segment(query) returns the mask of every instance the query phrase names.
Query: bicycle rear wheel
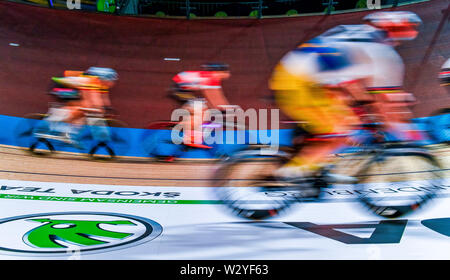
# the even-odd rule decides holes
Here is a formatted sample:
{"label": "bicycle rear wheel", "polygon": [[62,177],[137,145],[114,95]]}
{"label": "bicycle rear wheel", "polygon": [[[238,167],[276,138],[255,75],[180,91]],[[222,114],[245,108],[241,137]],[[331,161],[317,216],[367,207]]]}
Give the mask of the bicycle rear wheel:
{"label": "bicycle rear wheel", "polygon": [[422,149],[402,148],[385,149],[368,161],[358,174],[359,182],[356,186],[356,192],[360,200],[369,210],[378,215],[387,218],[396,218],[410,213],[420,208],[435,197],[442,188],[443,182],[441,168],[439,163],[433,155]]}
{"label": "bicycle rear wheel", "polygon": [[215,194],[232,213],[240,217],[257,220],[273,217],[287,210],[297,199],[293,185],[286,182],[282,182],[277,180],[271,176],[273,171],[283,165],[287,160],[286,154],[280,153],[273,155],[261,155],[259,151],[249,151],[247,150],[236,154],[222,162],[216,171],[212,180]]}
{"label": "bicycle rear wheel", "polygon": [[14,133],[15,144],[20,147],[26,147],[27,149],[32,155],[47,156],[53,153],[55,150],[54,146],[46,139],[37,137],[33,134],[36,132],[49,132],[49,123],[43,120],[48,115],[44,114],[36,113],[34,114],[29,114],[24,116],[19,122],[13,133]]}
{"label": "bicycle rear wheel", "polygon": [[179,157],[182,153],[181,146],[173,143],[171,136],[171,130],[178,122],[166,121],[161,121],[159,122],[151,123],[142,135],[141,141],[143,150],[149,157],[154,158],[160,160],[165,160],[170,161],[174,158]]}

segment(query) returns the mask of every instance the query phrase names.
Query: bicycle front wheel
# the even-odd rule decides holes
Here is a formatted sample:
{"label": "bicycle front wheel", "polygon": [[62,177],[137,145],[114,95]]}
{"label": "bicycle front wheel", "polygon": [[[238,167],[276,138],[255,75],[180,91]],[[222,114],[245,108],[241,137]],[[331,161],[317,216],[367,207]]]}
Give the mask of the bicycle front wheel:
{"label": "bicycle front wheel", "polygon": [[275,179],[272,175],[273,171],[283,165],[287,160],[285,156],[281,154],[271,155],[261,155],[259,151],[250,151],[246,151],[240,152],[221,162],[219,167],[216,171],[212,180],[212,184],[215,194],[228,209],[234,214],[240,217],[248,219],[259,220],[276,216],[288,209],[297,200],[295,188],[287,182],[282,182]]}
{"label": "bicycle front wheel", "polygon": [[80,136],[80,140],[84,145],[88,142],[91,137],[92,139],[91,147],[88,154],[91,159],[98,160],[109,160],[114,159],[119,155],[124,156],[130,148],[130,135],[127,124],[119,120],[111,119],[104,119],[100,118],[98,119],[91,120],[90,124]]}
{"label": "bicycle front wheel", "polygon": [[370,160],[365,165],[358,174],[359,182],[356,186],[356,192],[360,201],[371,211],[380,216],[387,218],[396,218],[410,213],[420,208],[425,204],[434,198],[443,187],[442,171],[439,163],[436,158],[425,150],[421,149],[403,148],[394,148],[392,149],[387,149],[377,154]]}

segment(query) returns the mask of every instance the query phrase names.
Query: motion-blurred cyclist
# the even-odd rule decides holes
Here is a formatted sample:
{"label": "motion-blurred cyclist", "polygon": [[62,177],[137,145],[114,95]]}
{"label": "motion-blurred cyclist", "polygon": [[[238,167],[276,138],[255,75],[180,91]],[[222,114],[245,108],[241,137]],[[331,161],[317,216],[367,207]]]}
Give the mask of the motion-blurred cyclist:
{"label": "motion-blurred cyclist", "polygon": [[328,155],[348,141],[348,136],[352,128],[361,121],[353,109],[356,103],[371,104],[378,113],[384,116],[384,121],[388,127],[409,118],[409,110],[405,110],[405,104],[414,99],[412,95],[403,91],[404,67],[402,60],[393,47],[403,41],[415,39],[421,20],[416,14],[408,12],[378,12],[364,17],[367,24],[357,25],[340,25],[301,45],[283,57],[275,69],[269,83],[280,109],[289,117],[301,123],[302,128],[321,141],[312,142],[304,146],[290,162],[276,171],[276,176],[287,177],[311,176],[317,171]]}
{"label": "motion-blurred cyclist", "polygon": [[74,138],[78,131],[81,125],[85,124],[85,120],[86,114],[92,114],[103,115],[106,109],[110,108],[111,104],[109,97],[109,89],[113,87],[118,78],[117,72],[111,68],[95,67],[91,67],[85,71],[65,71],[64,77],[52,78],[52,80],[64,88],[54,88],[51,93],[67,101],[62,106],[55,108],[50,108],[49,115],[46,120],[50,122],[50,132],[56,134],[57,139],[54,135],[39,135],[42,137],[49,137],[73,144],[78,144]]}
{"label": "motion-blurred cyclist", "polygon": [[223,112],[230,108],[235,108],[240,106],[230,105],[223,92],[222,86],[222,82],[230,77],[229,65],[222,63],[207,63],[202,66],[202,71],[184,71],[179,73],[172,78],[174,84],[172,90],[172,96],[182,103],[182,108],[190,112],[191,116],[190,120],[186,120],[185,127],[190,127],[190,130],[184,132],[184,144],[188,146],[204,148],[210,148],[200,143],[203,133],[202,125],[207,113],[207,109],[215,109]]}

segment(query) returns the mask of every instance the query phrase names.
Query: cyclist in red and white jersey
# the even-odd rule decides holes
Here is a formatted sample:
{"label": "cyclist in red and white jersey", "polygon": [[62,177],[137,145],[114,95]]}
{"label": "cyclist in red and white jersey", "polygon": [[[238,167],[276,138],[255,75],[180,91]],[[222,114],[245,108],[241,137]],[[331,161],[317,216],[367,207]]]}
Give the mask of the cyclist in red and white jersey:
{"label": "cyclist in red and white jersey", "polygon": [[[184,104],[182,108],[189,111],[192,117],[186,125],[190,128],[190,133],[185,133],[184,142],[185,145],[205,148],[199,141],[202,137],[202,125],[207,113],[207,109],[215,109],[223,112],[230,108],[239,108],[239,106],[230,105],[223,92],[222,85],[222,81],[230,77],[229,65],[221,63],[209,63],[202,65],[202,71],[184,71],[179,73],[172,78],[174,85],[172,89],[172,96]],[[196,110],[201,105],[201,115],[195,117]],[[197,137],[194,135],[200,135]]]}
{"label": "cyclist in red and white jersey", "polygon": [[209,63],[202,65],[202,71],[184,71],[177,74],[172,79],[175,84],[174,89],[174,96],[178,98],[181,101],[190,101],[194,100],[199,101],[206,101],[208,107],[220,110],[221,111],[225,110],[229,104],[228,100],[225,98],[222,87],[222,81],[229,78],[230,76],[229,66],[222,63]]}

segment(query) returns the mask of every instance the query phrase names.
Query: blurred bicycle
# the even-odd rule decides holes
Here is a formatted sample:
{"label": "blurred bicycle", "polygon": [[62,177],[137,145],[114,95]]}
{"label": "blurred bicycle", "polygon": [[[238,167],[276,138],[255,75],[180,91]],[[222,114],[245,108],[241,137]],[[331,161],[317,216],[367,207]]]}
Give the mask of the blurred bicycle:
{"label": "blurred bicycle", "polygon": [[123,122],[114,118],[110,113],[105,115],[89,113],[86,114],[86,124],[78,127],[72,138],[63,137],[60,133],[61,129],[55,129],[55,126],[62,124],[53,124],[46,119],[49,115],[38,113],[25,115],[15,129],[14,134],[17,146],[26,147],[29,152],[34,155],[44,156],[69,148],[73,148],[79,152],[84,153],[91,159],[114,159],[119,154],[124,154],[129,148],[129,133],[127,129],[128,126]]}
{"label": "blurred bicycle", "polygon": [[118,78],[116,71],[110,68],[91,67],[85,71],[64,71],[64,77],[52,77],[53,84],[49,93],[56,98],[57,102],[50,103],[48,114],[32,114],[26,115],[16,128],[14,134],[18,146],[27,147],[32,154],[41,155],[50,154],[65,147],[69,147],[87,154],[92,158],[115,158],[118,153],[123,154],[129,148],[127,130],[121,129],[128,126],[122,122],[114,119],[117,112],[110,106],[109,89],[114,85]]}
{"label": "blurred bicycle", "polygon": [[[211,159],[217,159],[229,156],[232,153],[243,148],[246,145],[240,144],[236,144],[232,147],[225,145],[226,139],[221,135],[216,135],[216,130],[219,129],[225,133],[225,129],[245,129],[237,123],[231,123],[211,121],[202,123],[201,143],[187,143],[175,144],[172,138],[172,130],[181,122],[169,121],[157,121],[149,124],[141,137],[142,147],[146,155],[160,162],[173,162],[187,156],[189,153]],[[178,137],[183,138],[185,131],[182,131]],[[222,141],[215,142],[216,137],[220,137]]]}
{"label": "blurred bicycle", "polygon": [[[354,148],[352,152],[336,157],[331,164],[326,165],[312,176],[308,177],[280,177],[274,175],[276,170],[288,162],[304,144],[324,139],[301,134],[300,144],[293,148],[285,148],[274,154],[263,154],[258,147],[252,146],[221,161],[211,179],[211,184],[214,188],[215,195],[237,216],[249,219],[264,219],[276,216],[287,210],[295,203],[319,200],[323,189],[331,187],[335,184],[343,184],[347,186],[352,186],[359,202],[376,215],[387,218],[396,218],[413,212],[435,198],[444,182],[442,177],[441,166],[435,156],[417,142],[393,141],[388,141],[383,123],[374,121],[373,114],[362,114],[360,116],[370,116],[358,127],[359,132],[363,131],[363,137],[354,138],[350,146]],[[396,185],[403,187],[413,187],[413,192],[396,192],[391,189]]]}
{"label": "blurred bicycle", "polygon": [[[211,121],[204,121],[204,116],[208,114],[212,110],[220,114],[229,109],[241,108],[235,105],[230,105],[223,92],[222,86],[222,82],[230,77],[229,65],[222,63],[207,63],[202,66],[202,71],[184,71],[177,74],[172,78],[173,83],[168,92],[169,97],[176,100],[184,112],[191,117],[177,121],[157,121],[149,124],[141,139],[142,147],[145,153],[150,157],[160,161],[171,162],[182,157],[188,153],[193,152],[204,155],[208,158],[217,158],[223,156],[226,152],[223,145],[217,144],[209,140],[216,136],[214,130],[218,128],[223,128],[224,130],[228,127],[234,129],[240,126],[235,123],[228,124],[226,121],[217,121],[215,117],[211,115]],[[183,140],[181,144],[174,143],[172,137],[172,130],[179,125],[185,126],[180,136]],[[195,135],[202,141],[192,141]]]}

